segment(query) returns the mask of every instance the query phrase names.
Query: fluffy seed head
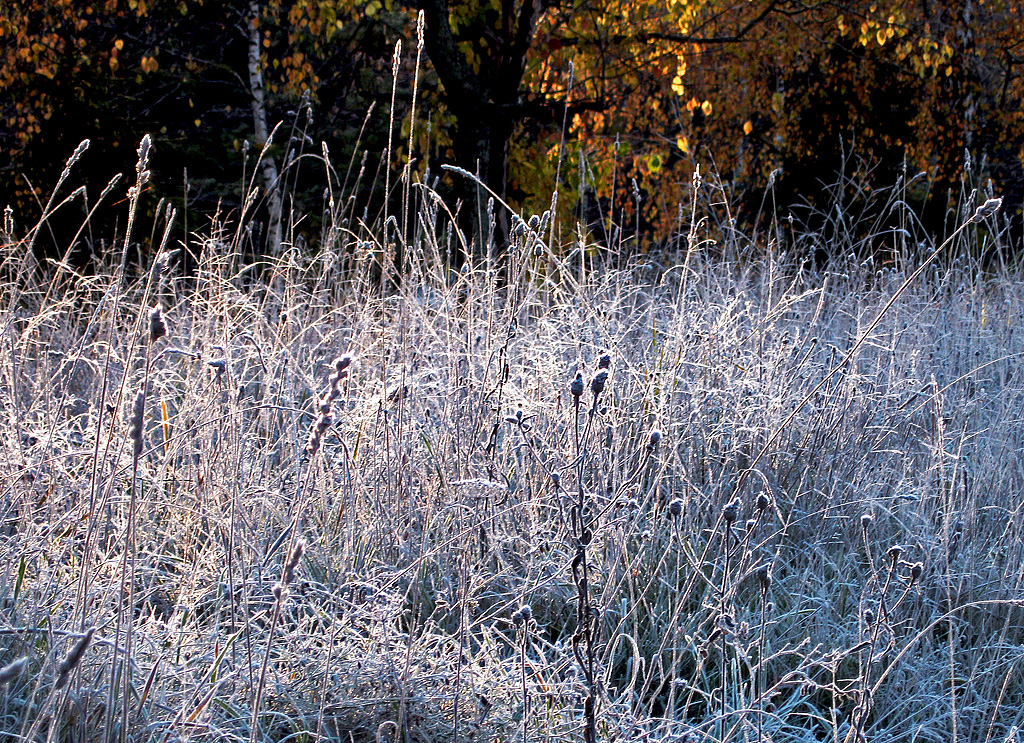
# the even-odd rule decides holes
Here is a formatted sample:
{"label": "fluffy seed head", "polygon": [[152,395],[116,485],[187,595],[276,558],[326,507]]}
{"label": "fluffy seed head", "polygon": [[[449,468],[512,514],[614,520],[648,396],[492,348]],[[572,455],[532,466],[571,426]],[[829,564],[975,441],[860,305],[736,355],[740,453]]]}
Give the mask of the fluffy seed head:
{"label": "fluffy seed head", "polygon": [[731,525],[737,520],[738,516],[740,502],[738,498],[736,498],[725,507],[723,511],[723,518],[727,525]]}
{"label": "fluffy seed head", "polygon": [[571,394],[578,401],[584,391],[584,383],[582,373],[578,372],[570,387]]}
{"label": "fluffy seed head", "polygon": [[95,632],[95,627],[91,627],[86,632],[75,644],[58,666],[57,672],[56,687],[58,689],[62,688],[67,682],[69,676],[80,664]]}
{"label": "fluffy seed head", "polygon": [[149,342],[152,344],[167,334],[167,327],[162,315],[162,310],[160,305],[156,305],[149,310]]}
{"label": "fluffy seed head", "polygon": [[994,198],[986,200],[982,205],[980,205],[969,221],[974,224],[994,215],[1000,209],[1002,202],[1002,198]]}
{"label": "fluffy seed head", "polygon": [[11,662],[0,669],[0,685],[11,683],[21,676],[28,664],[28,657],[24,656]]}
{"label": "fluffy seed head", "polygon": [[131,421],[129,431],[129,436],[133,443],[133,456],[138,457],[141,455],[144,444],[143,427],[145,402],[145,394],[141,389],[137,394],[134,402]]}
{"label": "fluffy seed head", "polygon": [[306,549],[306,539],[299,538],[288,556],[283,568],[282,573],[281,582],[286,585],[291,583],[294,578],[295,571]]}

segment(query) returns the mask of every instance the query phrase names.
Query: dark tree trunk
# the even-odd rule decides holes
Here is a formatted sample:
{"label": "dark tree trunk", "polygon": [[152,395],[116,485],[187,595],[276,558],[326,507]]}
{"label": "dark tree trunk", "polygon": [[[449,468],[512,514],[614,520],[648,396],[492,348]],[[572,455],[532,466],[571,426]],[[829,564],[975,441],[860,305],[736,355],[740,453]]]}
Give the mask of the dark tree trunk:
{"label": "dark tree trunk", "polygon": [[[483,28],[487,28],[489,48],[480,48],[481,70],[476,74],[468,62],[449,24],[449,0],[418,0],[418,6],[425,14],[425,43],[427,52],[445,90],[445,100],[457,123],[453,135],[455,164],[478,177],[492,192],[505,198],[508,143],[520,114],[519,89],[526,67],[526,61],[539,9],[537,0],[502,0],[501,22],[497,31],[482,17],[476,40],[483,38]],[[456,177],[456,197],[462,201],[461,225],[474,244],[472,259],[481,260],[486,249],[487,221],[486,207],[490,194],[467,177]],[[507,216],[496,208],[501,224]],[[467,34],[467,40],[473,41],[472,28]]]}

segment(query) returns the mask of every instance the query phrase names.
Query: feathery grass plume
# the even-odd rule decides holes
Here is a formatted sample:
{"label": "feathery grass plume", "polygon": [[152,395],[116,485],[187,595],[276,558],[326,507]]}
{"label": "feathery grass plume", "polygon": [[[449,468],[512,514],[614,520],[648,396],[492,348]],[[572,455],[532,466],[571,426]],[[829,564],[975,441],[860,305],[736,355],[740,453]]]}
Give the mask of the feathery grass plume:
{"label": "feathery grass plume", "polygon": [[90,627],[75,644],[58,666],[55,686],[56,690],[62,688],[67,682],[70,675],[80,664],[92,640],[95,631],[95,627]]}
{"label": "feathery grass plume", "polygon": [[137,394],[133,405],[132,414],[129,431],[129,437],[132,441],[133,445],[133,456],[137,458],[141,455],[144,445],[144,418],[145,396],[144,391],[140,390]]}
{"label": "feathery grass plume", "polygon": [[28,657],[24,656],[9,663],[0,669],[0,686],[13,682],[22,675],[26,668],[28,663]]}

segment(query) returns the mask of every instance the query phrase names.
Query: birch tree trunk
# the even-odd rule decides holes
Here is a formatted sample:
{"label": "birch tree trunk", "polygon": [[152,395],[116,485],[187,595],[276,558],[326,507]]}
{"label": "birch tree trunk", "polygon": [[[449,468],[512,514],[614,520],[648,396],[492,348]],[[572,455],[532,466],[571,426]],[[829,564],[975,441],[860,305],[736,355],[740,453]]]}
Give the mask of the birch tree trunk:
{"label": "birch tree trunk", "polygon": [[268,204],[269,220],[267,235],[267,253],[275,256],[280,254],[282,239],[282,223],[283,201],[280,187],[278,170],[272,157],[263,151],[268,143],[269,134],[263,76],[260,61],[261,41],[259,27],[260,5],[258,0],[250,0],[247,19],[248,49],[248,68],[254,125],[256,147],[261,150],[262,160],[257,166],[262,168],[262,176]]}

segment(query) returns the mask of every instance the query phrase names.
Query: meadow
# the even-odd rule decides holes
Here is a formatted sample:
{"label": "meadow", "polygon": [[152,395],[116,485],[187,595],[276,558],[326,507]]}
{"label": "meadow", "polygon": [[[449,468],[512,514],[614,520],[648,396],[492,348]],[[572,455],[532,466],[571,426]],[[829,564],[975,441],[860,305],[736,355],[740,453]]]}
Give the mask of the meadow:
{"label": "meadow", "polygon": [[[391,233],[358,226],[343,193],[331,193],[321,240],[257,259],[243,253],[247,213],[203,225],[178,242],[173,211],[161,203],[151,224],[142,224],[147,151],[143,147],[118,249],[88,273],[30,255],[47,221],[20,232],[6,215],[0,270],[0,442],[0,730],[7,741],[491,741],[1015,743],[1024,724],[1024,383],[1024,286],[1020,269],[1006,245],[1005,223],[986,193],[966,189],[950,239],[920,234],[895,188],[871,239],[888,247],[865,257],[851,217],[832,226],[824,265],[803,259],[823,237],[768,217],[757,235],[732,230],[724,191],[696,178],[677,240],[659,251],[610,251],[547,215],[511,215],[506,247],[460,269],[445,264],[458,235],[449,205],[416,188]],[[135,246],[148,232],[151,251],[142,259]],[[48,219],[67,218],[55,198]]]}

